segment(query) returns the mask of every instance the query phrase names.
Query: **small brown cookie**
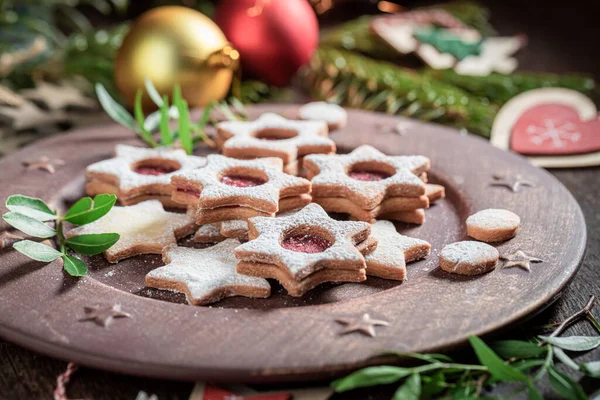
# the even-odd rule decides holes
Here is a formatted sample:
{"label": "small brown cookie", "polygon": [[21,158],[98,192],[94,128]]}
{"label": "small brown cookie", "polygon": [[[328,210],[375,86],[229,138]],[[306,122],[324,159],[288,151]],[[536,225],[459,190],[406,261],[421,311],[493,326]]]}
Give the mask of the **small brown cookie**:
{"label": "small brown cookie", "polygon": [[467,218],[466,222],[468,235],[478,240],[486,242],[495,242],[504,241],[513,238],[518,232],[520,224],[520,217],[514,213],[510,211],[502,209],[487,209],[475,213]]}
{"label": "small brown cookie", "polygon": [[336,104],[324,102],[325,101],[318,101],[305,104],[299,108],[298,117],[303,120],[310,120],[325,121],[327,124],[330,131],[346,126],[348,117],[347,113],[344,108]]}
{"label": "small brown cookie", "polygon": [[166,212],[159,200],[148,200],[132,206],[121,207],[117,206],[112,208],[105,216],[89,224],[78,227],[69,231],[66,236],[69,237],[86,234],[94,234],[115,232],[120,234],[120,238],[117,243],[103,253],[110,263],[115,263],[122,259],[141,254],[161,254],[164,248],[176,244],[176,239],[192,234],[196,228],[192,215]]}
{"label": "small brown cookie", "polygon": [[300,297],[310,290],[319,285],[328,282],[338,283],[347,282],[361,282],[366,280],[366,276],[365,269],[352,270],[334,269],[323,269],[315,272],[303,279],[299,280],[292,277],[278,265],[265,263],[240,261],[237,266],[238,273],[245,275],[274,279],[278,280],[291,296]]}
{"label": "small brown cookie", "polygon": [[426,186],[426,191],[425,195],[428,197],[430,204],[434,203],[438,200],[445,198],[445,187],[441,185],[427,183]]}
{"label": "small brown cookie", "polygon": [[198,305],[204,305],[216,302],[226,297],[239,296],[258,298],[265,298],[270,296],[271,287],[265,279],[239,274],[236,270],[237,261],[232,250],[240,244],[239,240],[229,239],[210,248],[200,249],[172,246],[163,251],[163,260],[166,265],[151,271],[146,275],[145,284],[149,287],[174,291],[184,293],[189,304]]}
{"label": "small brown cookie", "polygon": [[285,165],[305,155],[310,154],[330,153],[336,150],[335,143],[327,137],[327,124],[323,121],[305,121],[289,120],[274,113],[266,113],[254,121],[230,121],[222,122],[217,125],[217,132],[222,141],[222,151],[225,156],[236,158],[250,158],[277,157],[282,159]]}
{"label": "small brown cookie", "polygon": [[446,245],[442,250],[440,254],[440,268],[447,272],[464,275],[476,275],[485,273],[494,269],[497,264],[499,258],[499,254],[496,248],[484,243],[475,241],[462,241]]}
{"label": "small brown cookie", "polygon": [[383,215],[404,211],[413,211],[417,209],[429,207],[429,200],[425,195],[418,197],[390,197],[382,201],[380,205],[370,210],[366,210],[361,208],[347,198],[335,197],[314,197],[312,201],[322,206],[326,211],[338,213],[348,214],[355,219],[368,222],[373,221]]}
{"label": "small brown cookie", "polygon": [[309,155],[304,158],[304,167],[307,172],[307,177],[311,180],[313,197],[346,197],[363,209],[372,209],[379,205],[385,198],[401,196],[408,197],[417,197],[425,194],[425,183],[417,176],[429,169],[430,160],[423,156],[387,156],[371,146],[364,145],[357,148],[349,154],[339,155]]}
{"label": "small brown cookie", "polygon": [[[170,183],[172,176],[176,173],[186,172],[205,165],[207,160],[203,157],[189,156],[182,150],[178,149],[174,150],[165,148],[149,149],[123,145],[116,145],[116,157],[89,165],[86,170],[86,193],[91,196],[103,193],[116,194],[121,204],[125,205],[134,204],[147,199],[155,199],[162,200],[171,195],[173,188]],[[170,201],[169,204],[163,203],[167,207],[186,208]]]}

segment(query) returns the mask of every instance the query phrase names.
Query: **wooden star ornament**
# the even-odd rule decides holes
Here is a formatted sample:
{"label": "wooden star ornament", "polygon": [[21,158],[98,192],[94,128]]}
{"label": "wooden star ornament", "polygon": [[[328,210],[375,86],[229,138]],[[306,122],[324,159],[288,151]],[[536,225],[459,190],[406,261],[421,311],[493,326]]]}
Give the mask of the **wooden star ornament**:
{"label": "wooden star ornament", "polygon": [[349,317],[343,318],[337,318],[336,321],[337,322],[345,325],[344,329],[338,334],[342,335],[354,332],[360,332],[371,337],[376,337],[375,326],[389,326],[389,322],[383,320],[371,319],[368,313],[365,313],[360,316]]}
{"label": "wooden star ornament", "polygon": [[55,173],[56,169],[55,166],[66,164],[63,160],[58,159],[52,160],[46,156],[41,156],[37,161],[25,162],[23,163],[27,170],[41,170],[46,171],[52,174]]}
{"label": "wooden star ornament", "polygon": [[88,306],[84,307],[85,317],[79,320],[80,322],[91,321],[100,326],[106,328],[112,323],[114,319],[125,318],[132,318],[132,315],[126,312],[123,312],[120,304],[116,304],[109,307],[92,306]]}
{"label": "wooden star ornament", "polygon": [[518,267],[523,269],[529,272],[531,271],[531,263],[539,263],[544,261],[541,259],[527,255],[527,254],[520,250],[515,252],[507,255],[502,255],[500,258],[505,261],[503,268]]}
{"label": "wooden star ornament", "polygon": [[81,109],[93,109],[98,107],[98,103],[94,100],[86,96],[79,90],[71,86],[65,85],[57,85],[45,82],[40,82],[36,88],[24,90],[21,92],[24,97],[32,101],[44,104],[49,110],[58,110],[70,107]]}
{"label": "wooden star ornament", "polygon": [[521,175],[519,174],[513,176],[509,175],[499,174],[493,175],[494,181],[490,183],[490,186],[503,186],[509,189],[513,192],[518,192],[521,187],[535,187],[535,184],[533,182],[523,179]]}

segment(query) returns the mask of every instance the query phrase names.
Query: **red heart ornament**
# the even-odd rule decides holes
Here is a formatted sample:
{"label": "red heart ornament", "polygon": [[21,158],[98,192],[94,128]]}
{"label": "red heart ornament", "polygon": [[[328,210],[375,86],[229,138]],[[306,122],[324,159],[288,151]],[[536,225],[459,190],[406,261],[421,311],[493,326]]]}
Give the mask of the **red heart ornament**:
{"label": "red heart ornament", "polygon": [[562,104],[540,104],[527,109],[516,121],[511,132],[510,146],[513,151],[528,155],[557,155],[580,154],[600,151],[600,117],[589,121],[581,121],[578,111],[573,107]]}

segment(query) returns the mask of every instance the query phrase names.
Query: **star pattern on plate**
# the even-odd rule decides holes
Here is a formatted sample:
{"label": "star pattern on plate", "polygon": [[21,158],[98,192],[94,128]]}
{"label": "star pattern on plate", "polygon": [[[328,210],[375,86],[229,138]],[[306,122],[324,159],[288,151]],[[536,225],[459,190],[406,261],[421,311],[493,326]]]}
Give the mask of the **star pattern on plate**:
{"label": "star pattern on plate", "polygon": [[520,174],[514,175],[495,174],[493,177],[494,180],[490,184],[490,186],[503,186],[509,189],[513,192],[518,192],[521,187],[533,187],[537,186],[533,182],[524,179]]}
{"label": "star pattern on plate", "polygon": [[374,319],[370,318],[369,313],[365,313],[359,316],[339,318],[335,321],[342,324],[346,326],[338,333],[342,335],[354,332],[359,332],[372,337],[376,337],[375,326],[389,326],[389,322],[382,320]]}
{"label": "star pattern on plate", "polygon": [[[348,154],[337,154],[327,155],[317,154],[309,155],[304,158],[304,166],[307,171],[313,187],[313,197],[347,197],[355,202],[365,209],[373,209],[387,196],[403,196],[412,197],[424,195],[426,191],[425,183],[417,176],[429,169],[430,165],[429,158],[422,156],[387,156],[370,145],[363,145]],[[351,178],[349,172],[356,168],[360,171],[380,171],[389,176],[379,180],[368,181]]]}
{"label": "star pattern on plate", "polygon": [[[279,208],[279,202],[280,198],[310,193],[311,185],[308,180],[282,172],[283,166],[281,159],[275,158],[248,160],[241,160],[218,155],[208,155],[206,167],[178,175],[176,181],[183,179],[195,187],[201,187],[198,204],[202,208],[212,208],[226,206],[244,206],[267,212],[277,212]],[[262,182],[254,186],[238,186],[227,184],[223,178],[230,175],[236,177],[258,179]]]}
{"label": "star pattern on plate", "polygon": [[55,166],[66,164],[63,160],[58,159],[52,160],[46,156],[41,156],[38,160],[34,161],[28,161],[23,163],[27,170],[41,170],[46,171],[52,174],[56,172]]}
{"label": "star pattern on plate", "polygon": [[371,236],[377,239],[378,245],[374,251],[365,256],[365,260],[367,265],[367,275],[376,276],[387,279],[392,279],[401,280],[405,278],[406,272],[406,263],[425,257],[429,254],[431,247],[429,243],[423,240],[402,235],[398,233],[393,223],[385,220],[380,220],[371,225]]}
{"label": "star pattern on plate", "polygon": [[[346,221],[337,221],[329,217],[322,207],[315,203],[311,203],[299,211],[289,216],[276,218],[262,217],[249,218],[249,241],[241,245],[235,249],[236,258],[249,261],[273,264],[288,270],[291,275],[298,280],[305,278],[320,269],[327,268],[328,264],[342,262],[346,263],[346,268],[350,269],[352,265],[359,269],[365,268],[364,257],[355,246],[367,238],[370,232],[370,225],[364,222]],[[285,249],[281,244],[287,233],[295,231],[311,234],[324,235],[330,238],[331,246],[321,252],[311,253],[306,253]]]}
{"label": "star pattern on plate", "polygon": [[500,256],[500,259],[504,260],[503,268],[518,267],[523,269],[529,272],[531,271],[531,263],[539,263],[544,261],[541,259],[527,255],[527,254],[520,250],[515,252],[507,255]]}
{"label": "star pattern on plate", "polygon": [[[238,151],[250,152],[255,151],[267,152],[266,156],[280,156],[286,164],[297,159],[298,157],[308,153],[309,149],[320,149],[312,152],[327,153],[335,151],[335,143],[327,137],[328,129],[325,121],[316,121],[290,120],[273,113],[265,113],[253,121],[227,121],[217,124],[218,133],[225,141],[223,145],[223,154],[231,156]],[[288,132],[289,137],[272,140],[260,137],[260,132],[279,131]]]}
{"label": "star pattern on plate", "polygon": [[84,307],[85,317],[80,319],[79,322],[92,321],[98,325],[106,328],[112,323],[114,319],[125,318],[132,318],[132,315],[128,313],[123,311],[120,304],[116,304],[108,307],[104,306],[88,306]]}
{"label": "star pattern on plate", "polygon": [[226,297],[235,296],[258,297],[264,298],[270,296],[270,285],[266,279],[239,274],[236,270],[237,260],[234,255],[234,249],[241,244],[239,240],[228,239],[212,247],[201,249],[182,247],[170,247],[163,252],[163,260],[167,265],[151,271],[146,275],[146,286],[161,289],[167,289],[185,293],[189,303],[195,305],[203,305],[218,301]]}
{"label": "star pattern on plate", "polygon": [[[116,157],[89,165],[86,170],[87,180],[94,179],[105,181],[104,175],[110,175],[118,180],[119,195],[127,197],[130,193],[143,191],[150,186],[160,185],[168,188],[171,184],[171,177],[203,166],[207,163],[205,157],[189,156],[181,149],[160,148],[152,149],[118,144],[115,148]],[[144,165],[144,161],[157,166],[176,164],[179,168],[171,172],[154,175],[142,174],[135,171],[135,165]]]}
{"label": "star pattern on plate", "polygon": [[186,214],[166,212],[159,200],[148,200],[132,206],[121,207],[115,206],[103,217],[91,223],[70,230],[67,234],[67,238],[83,234],[94,234],[114,232],[120,234],[120,238],[117,243],[103,253],[109,262],[115,262],[139,254],[160,254],[164,248],[176,244],[176,239],[193,233],[196,227],[193,216]]}

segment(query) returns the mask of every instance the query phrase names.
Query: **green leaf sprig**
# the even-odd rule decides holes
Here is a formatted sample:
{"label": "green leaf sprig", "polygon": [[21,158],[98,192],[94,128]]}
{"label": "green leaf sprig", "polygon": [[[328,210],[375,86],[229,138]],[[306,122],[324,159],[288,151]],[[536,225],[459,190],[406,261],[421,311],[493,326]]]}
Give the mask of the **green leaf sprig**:
{"label": "green leaf sprig", "polygon": [[[143,89],[139,89],[136,94],[132,115],[108,93],[102,84],[96,83],[96,93],[99,101],[106,112],[114,121],[135,132],[147,145],[151,147],[180,145],[188,154],[192,154],[195,145],[199,142],[204,142],[214,147],[212,140],[206,135],[205,128],[210,123],[214,125],[215,121],[210,119],[210,113],[213,108],[217,109],[229,120],[247,119],[247,113],[241,101],[235,98],[230,99],[231,107],[224,101],[211,103],[205,108],[202,116],[198,122],[192,122],[187,101],[183,98],[180,85],[176,85],[173,89],[172,98],[161,96],[156,88],[149,79],[145,79],[145,91],[159,109],[145,117],[142,106]],[[171,121],[178,121],[177,129],[171,130]]]}
{"label": "green leaf sprig", "polygon": [[[48,245],[31,240],[22,240],[13,244],[13,248],[28,257],[37,261],[48,262],[61,258],[66,272],[73,276],[83,276],[87,274],[87,266],[83,261],[67,253],[67,248],[79,254],[94,255],[101,253],[114,245],[119,240],[120,235],[116,233],[88,234],[66,238],[63,231],[63,223],[68,222],[75,225],[84,225],[95,221],[108,213],[114,205],[117,198],[112,194],[100,194],[93,198],[87,197],[80,199],[63,215],[54,211],[41,199],[18,194],[9,197],[6,202],[7,212],[2,217],[8,224],[30,236],[43,239],[56,238],[58,250]],[[46,222],[54,222],[54,227],[49,226]]]}
{"label": "green leaf sprig", "polygon": [[475,336],[469,336],[469,342],[480,364],[463,364],[454,362],[450,357],[441,354],[385,353],[419,360],[424,363],[413,367],[377,366],[364,368],[331,383],[336,392],[343,392],[359,388],[401,383],[392,400],[447,399],[490,399],[484,392],[495,384],[501,382],[511,382],[517,389],[501,400],[524,396],[525,391],[529,400],[542,400],[543,397],[536,385],[541,379],[547,377],[555,393],[561,398],[572,400],[587,400],[588,396],[574,378],[558,370],[555,364],[555,359],[561,362],[567,367],[592,378],[600,378],[600,361],[594,361],[578,364],[567,355],[565,351],[588,351],[600,346],[600,336],[578,336],[562,337],[558,336],[571,324],[582,318],[587,318],[600,333],[600,326],[591,313],[596,297],[591,296],[590,301],[578,312],[563,322],[548,336],[539,336],[530,341],[516,340],[497,341],[488,346],[484,341]]}

